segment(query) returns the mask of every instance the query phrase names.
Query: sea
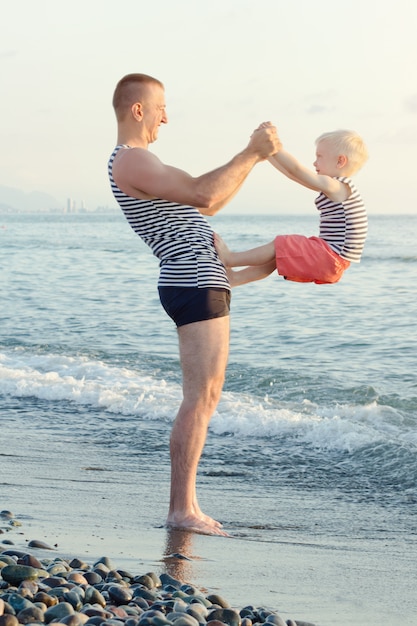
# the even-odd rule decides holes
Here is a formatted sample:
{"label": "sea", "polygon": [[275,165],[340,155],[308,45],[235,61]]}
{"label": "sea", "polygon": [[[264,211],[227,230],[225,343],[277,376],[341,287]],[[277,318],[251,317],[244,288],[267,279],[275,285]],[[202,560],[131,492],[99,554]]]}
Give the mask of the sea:
{"label": "sea", "polygon": [[[376,551],[384,565],[359,574],[364,579],[377,577],[387,585],[376,590],[403,619],[397,623],[416,624],[417,490],[417,219],[415,215],[369,215],[369,235],[361,263],[352,265],[338,284],[322,285],[289,283],[275,274],[262,281],[235,288],[232,295],[230,357],[222,399],[212,419],[199,470],[199,500],[204,510],[222,521],[227,532],[270,547],[285,542],[355,550],[359,564]],[[118,211],[101,214],[8,214],[0,216],[1,303],[0,308],[0,508],[13,507],[23,514],[42,511],[38,500],[49,497],[47,489],[30,503],[22,497],[31,486],[30,476],[18,478],[19,457],[33,455],[37,485],[49,483],[79,455],[93,477],[95,469],[109,472],[105,479],[112,484],[111,471],[134,487],[150,480],[154,486],[153,500],[136,512],[138,525],[142,514],[149,524],[163,525],[167,511],[169,476],[169,432],[182,395],[176,329],[159,304],[157,289],[158,263]],[[317,235],[317,215],[240,215],[229,209],[209,220],[233,251],[267,243],[277,234],[294,233]],[[62,501],[56,514],[71,515]]]}

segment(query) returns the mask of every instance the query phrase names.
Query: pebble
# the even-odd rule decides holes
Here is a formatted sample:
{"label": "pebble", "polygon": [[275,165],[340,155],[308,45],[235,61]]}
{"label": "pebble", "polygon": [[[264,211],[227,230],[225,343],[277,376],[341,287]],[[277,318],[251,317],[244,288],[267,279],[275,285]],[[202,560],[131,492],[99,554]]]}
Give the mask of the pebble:
{"label": "pebble", "polygon": [[208,614],[207,619],[208,622],[216,621],[217,622],[221,622],[230,626],[241,626],[241,617],[239,613],[233,609],[229,608],[216,608]]}
{"label": "pebble", "polygon": [[2,510],[1,512],[0,510],[0,518],[5,520],[9,520],[14,518],[14,514],[10,511],[6,510]]}
{"label": "pebble", "polygon": [[30,566],[21,565],[15,564],[17,565],[6,565],[1,571],[1,575],[4,581],[13,585],[18,585],[22,582],[26,580],[34,580],[38,578],[38,574],[39,570]]}
{"label": "pebble", "polygon": [[[0,626],[16,626],[34,624],[38,626],[53,624],[68,626],[270,626],[315,626],[310,623],[290,619],[286,621],[276,612],[262,607],[246,606],[239,611],[233,607],[219,594],[204,595],[198,588],[180,581],[165,573],[158,575],[153,572],[137,575],[115,567],[109,557],[102,557],[91,566],[77,557],[69,561],[61,558],[38,559],[30,553],[10,548],[0,553]],[[42,542],[30,541],[31,547],[41,547],[46,550],[52,549]],[[7,511],[1,511],[0,518],[12,520],[14,515]]]}
{"label": "pebble", "polygon": [[37,548],[41,549],[52,550],[52,547],[50,546],[46,543],[42,541],[36,540],[31,540],[30,542],[29,540],[28,547],[31,548]]}
{"label": "pebble", "polygon": [[5,614],[1,616],[0,617],[0,626],[18,626],[19,622],[16,616],[11,614]]}
{"label": "pebble", "polygon": [[43,610],[37,606],[33,605],[21,610],[17,615],[17,617],[19,624],[29,624],[35,622],[43,622],[45,618],[44,616],[45,614]]}

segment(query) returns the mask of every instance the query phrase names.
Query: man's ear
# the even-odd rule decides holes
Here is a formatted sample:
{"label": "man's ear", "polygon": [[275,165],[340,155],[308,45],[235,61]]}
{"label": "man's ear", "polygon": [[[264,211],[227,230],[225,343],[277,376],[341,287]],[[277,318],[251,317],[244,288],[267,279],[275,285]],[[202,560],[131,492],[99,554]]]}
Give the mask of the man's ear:
{"label": "man's ear", "polygon": [[344,155],[339,155],[338,157],[337,164],[337,168],[341,169],[342,168],[348,163],[348,160],[346,156]]}
{"label": "man's ear", "polygon": [[140,102],[136,102],[138,103],[133,104],[131,108],[132,114],[133,116],[137,121],[141,121],[143,118],[143,111],[142,106]]}

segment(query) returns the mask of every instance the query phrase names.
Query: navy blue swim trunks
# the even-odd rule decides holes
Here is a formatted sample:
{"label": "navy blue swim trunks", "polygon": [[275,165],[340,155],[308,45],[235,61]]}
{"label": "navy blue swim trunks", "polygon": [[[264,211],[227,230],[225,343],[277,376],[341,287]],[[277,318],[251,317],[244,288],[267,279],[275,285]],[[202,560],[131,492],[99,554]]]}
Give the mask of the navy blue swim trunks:
{"label": "navy blue swim trunks", "polygon": [[211,319],[226,316],[230,314],[230,310],[231,292],[225,288],[171,287],[159,287],[158,290],[161,303],[166,312],[173,320],[177,327],[192,323]]}

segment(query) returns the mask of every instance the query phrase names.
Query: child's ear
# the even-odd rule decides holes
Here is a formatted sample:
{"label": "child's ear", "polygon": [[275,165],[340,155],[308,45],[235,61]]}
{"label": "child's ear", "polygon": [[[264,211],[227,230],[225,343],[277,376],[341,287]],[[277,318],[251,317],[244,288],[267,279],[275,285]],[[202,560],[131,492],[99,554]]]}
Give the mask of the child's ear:
{"label": "child's ear", "polygon": [[337,167],[341,169],[342,168],[348,163],[348,160],[346,156],[344,155],[339,155],[338,158],[337,163]]}

